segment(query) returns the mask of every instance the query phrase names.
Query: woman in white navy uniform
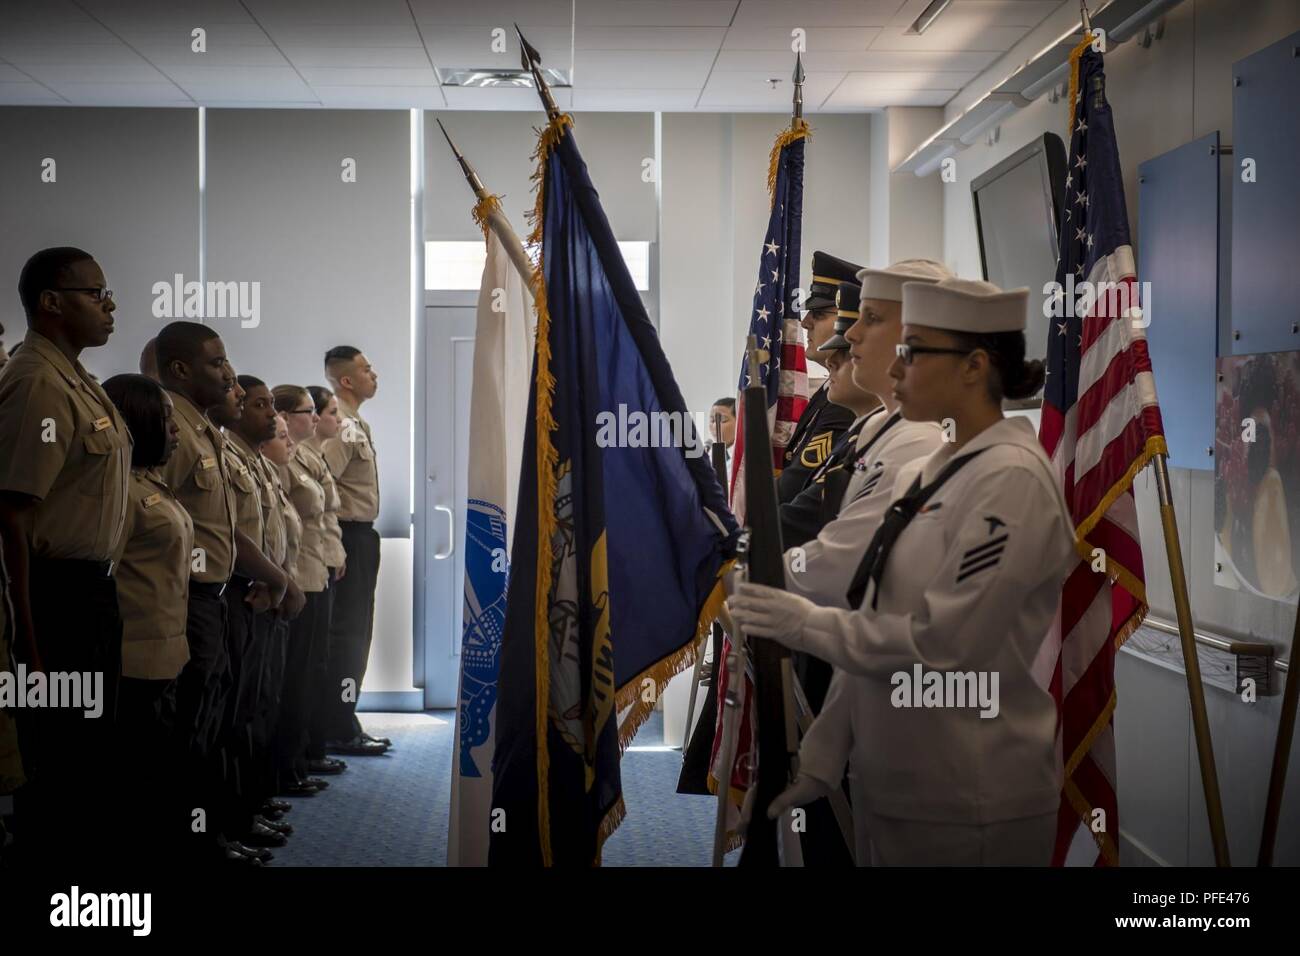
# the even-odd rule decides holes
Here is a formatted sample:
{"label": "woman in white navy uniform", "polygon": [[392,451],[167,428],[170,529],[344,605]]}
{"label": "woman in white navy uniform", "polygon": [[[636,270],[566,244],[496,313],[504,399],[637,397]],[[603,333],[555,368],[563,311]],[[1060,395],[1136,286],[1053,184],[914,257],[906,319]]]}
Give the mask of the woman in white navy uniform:
{"label": "woman in white navy uniform", "polygon": [[1062,583],[1075,562],[1072,527],[1051,467],[1027,418],[1002,416],[1002,397],[1026,398],[1042,387],[1043,363],[1023,360],[1028,289],[1003,292],[987,282],[947,279],[938,283],[904,283],[902,343],[891,369],[894,396],[907,420],[945,422],[952,440],[900,471],[892,502],[849,586],[848,608],[822,607],[797,594],[743,582],[727,604],[742,631],[818,655],[839,667],[824,708],[800,749],[800,775],[770,810],[774,814],[830,791],[850,759],[856,781],[855,826],[870,834],[871,861],[877,865],[1048,865],[1062,776],[1055,744],[1056,705],[1036,664],[1058,605]]}
{"label": "woman in white navy uniform", "polygon": [[893,396],[890,369],[895,359],[895,347],[901,339],[903,282],[936,282],[953,276],[941,263],[926,259],[908,259],[882,269],[861,269],[856,275],[861,288],[858,320],[845,333],[855,385],[879,398],[882,407],[870,412],[858,435],[853,469],[836,519],[825,525],[814,540],[785,552],[786,589],[822,605],[848,607],[845,596],[860,561],[889,504],[900,469],[909,462],[925,457],[940,447],[942,432],[936,423],[904,419]]}

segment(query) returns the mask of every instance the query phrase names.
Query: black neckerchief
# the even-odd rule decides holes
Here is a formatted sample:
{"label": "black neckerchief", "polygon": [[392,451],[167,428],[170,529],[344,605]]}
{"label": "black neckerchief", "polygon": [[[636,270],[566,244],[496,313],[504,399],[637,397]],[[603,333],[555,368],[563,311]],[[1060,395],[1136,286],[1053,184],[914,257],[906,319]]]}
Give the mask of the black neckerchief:
{"label": "black neckerchief", "polygon": [[883,521],[870,542],[854,576],[846,595],[850,608],[860,608],[869,581],[874,582],[871,607],[876,608],[882,578],[889,555],[898,539],[920,510],[937,491],[966,464],[985,449],[958,457],[951,461],[930,484],[922,488],[919,473],[907,492],[890,506]]}

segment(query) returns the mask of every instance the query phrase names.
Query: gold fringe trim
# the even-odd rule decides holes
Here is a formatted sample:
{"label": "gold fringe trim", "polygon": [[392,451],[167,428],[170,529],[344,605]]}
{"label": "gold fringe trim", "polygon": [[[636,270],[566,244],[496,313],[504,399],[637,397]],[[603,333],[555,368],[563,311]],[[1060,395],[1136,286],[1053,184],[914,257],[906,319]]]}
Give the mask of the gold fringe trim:
{"label": "gold fringe trim", "polygon": [[485,241],[487,241],[490,227],[488,220],[491,214],[501,210],[501,196],[494,194],[489,194],[478,201],[471,211],[472,217],[483,233]]}
{"label": "gold fringe trim", "polygon": [[1067,98],[1069,113],[1066,126],[1069,131],[1074,125],[1074,117],[1077,105],[1078,87],[1079,62],[1083,52],[1094,42],[1094,34],[1088,30],[1081,42],[1072,50],[1068,59],[1070,66],[1070,78]]}
{"label": "gold fringe trim", "polygon": [[1147,438],[1142,452],[1134,461],[1119,480],[1115,482],[1091,513],[1076,528],[1076,540],[1082,540],[1098,523],[1112,504],[1129,489],[1138,472],[1142,470],[1156,455],[1168,455],[1167,446],[1163,435],[1153,435]]}
{"label": "gold fringe trim", "polygon": [[1104,861],[1110,866],[1119,866],[1119,861],[1117,849],[1114,842],[1107,832],[1096,832],[1092,830],[1089,821],[1093,808],[1072,781],[1067,780],[1064,789],[1068,799],[1092,836]]}
{"label": "gold fringe trim", "polygon": [[[649,717],[669,681],[675,676],[695,664],[700,649],[725,601],[723,579],[736,562],[732,559],[723,563],[717,572],[714,586],[699,612],[694,636],[686,646],[648,668],[623,685],[616,693],[616,710],[620,713],[630,707],[631,711],[618,727],[620,755],[630,745],[636,733]],[[650,701],[646,701],[642,689],[645,680],[654,680],[654,695]]]}
{"label": "gold fringe trim", "polygon": [[806,139],[811,137],[811,130],[806,121],[800,119],[795,126],[780,133],[776,138],[770,152],[767,185],[770,206],[775,202],[775,192],[781,150],[786,146],[800,139]]}
{"label": "gold fringe trim", "polygon": [[530,240],[538,249],[538,260],[533,272],[534,306],[536,318],[536,472],[538,492],[537,577],[535,597],[535,684],[539,846],[543,866],[552,866],[553,858],[550,837],[549,808],[549,751],[547,741],[549,710],[549,593],[551,585],[552,539],[556,525],[554,509],[558,455],[549,435],[557,428],[552,409],[555,381],[551,368],[550,327],[542,251],[546,168],[550,153],[573,119],[565,114],[551,121],[540,133],[533,155],[536,166],[531,178],[536,198],[528,219],[532,228]]}
{"label": "gold fringe trim", "polygon": [[1098,718],[1077,747],[1065,767],[1065,774],[1067,778],[1071,777],[1081,761],[1110,720],[1113,715],[1117,702],[1117,692],[1113,687],[1111,695]]}
{"label": "gold fringe trim", "polygon": [[626,807],[622,796],[620,795],[616,803],[607,813],[602,821],[598,830],[596,850],[592,866],[602,866],[602,856],[604,843],[608,839],[623,821],[626,815]]}

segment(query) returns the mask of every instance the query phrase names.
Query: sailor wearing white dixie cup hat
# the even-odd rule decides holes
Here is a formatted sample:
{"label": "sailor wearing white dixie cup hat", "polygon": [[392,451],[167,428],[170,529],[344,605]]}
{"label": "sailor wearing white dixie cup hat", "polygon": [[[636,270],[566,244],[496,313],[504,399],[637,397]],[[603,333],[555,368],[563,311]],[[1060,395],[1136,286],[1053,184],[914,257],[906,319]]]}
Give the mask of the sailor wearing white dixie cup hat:
{"label": "sailor wearing white dixie cup hat", "polygon": [[1037,661],[1049,633],[1065,576],[1075,562],[1072,525],[1049,463],[1027,419],[1002,417],[1001,399],[1031,396],[1043,383],[1042,364],[1023,360],[1028,289],[1003,293],[990,283],[947,279],[903,285],[903,339],[891,371],[894,395],[908,421],[954,421],[953,440],[901,470],[890,507],[848,587],[847,607],[821,607],[796,594],[746,583],[727,601],[731,616],[742,631],[816,654],[837,666],[823,710],[801,746],[799,779],[771,806],[774,813],[825,793],[840,780],[849,759],[860,796],[854,806],[855,826],[870,834],[872,862],[878,865],[1047,865],[1062,776],[1055,745],[1056,707]]}

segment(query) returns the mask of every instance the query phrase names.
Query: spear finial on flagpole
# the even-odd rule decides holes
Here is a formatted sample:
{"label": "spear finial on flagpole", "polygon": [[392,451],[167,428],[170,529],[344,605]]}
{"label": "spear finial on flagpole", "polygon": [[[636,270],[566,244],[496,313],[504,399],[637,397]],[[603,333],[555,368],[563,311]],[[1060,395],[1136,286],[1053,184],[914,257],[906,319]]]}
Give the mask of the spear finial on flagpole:
{"label": "spear finial on flagpole", "polygon": [[481,200],[487,197],[489,193],[474,169],[459,150],[451,139],[445,127],[439,118],[437,122],[452,151],[460,165],[467,181],[477,198]]}
{"label": "spear finial on flagpole", "polygon": [[554,120],[560,116],[560,110],[556,104],[550,89],[542,76],[540,68],[541,58],[537,50],[529,44],[517,24],[514,24],[521,48],[521,63],[524,69],[529,71],[533,78],[534,83],[546,109],[549,119]]}
{"label": "spear finial on flagpole", "polygon": [[801,60],[801,54],[796,52],[796,64],[792,78],[794,88],[793,99],[792,128],[797,128],[802,120],[803,98],[803,85],[805,74]]}
{"label": "spear finial on flagpole", "polygon": [[1080,11],[1082,27],[1085,34],[1091,32],[1092,28],[1091,23],[1090,14],[1087,7],[1086,0],[1080,0]]}

